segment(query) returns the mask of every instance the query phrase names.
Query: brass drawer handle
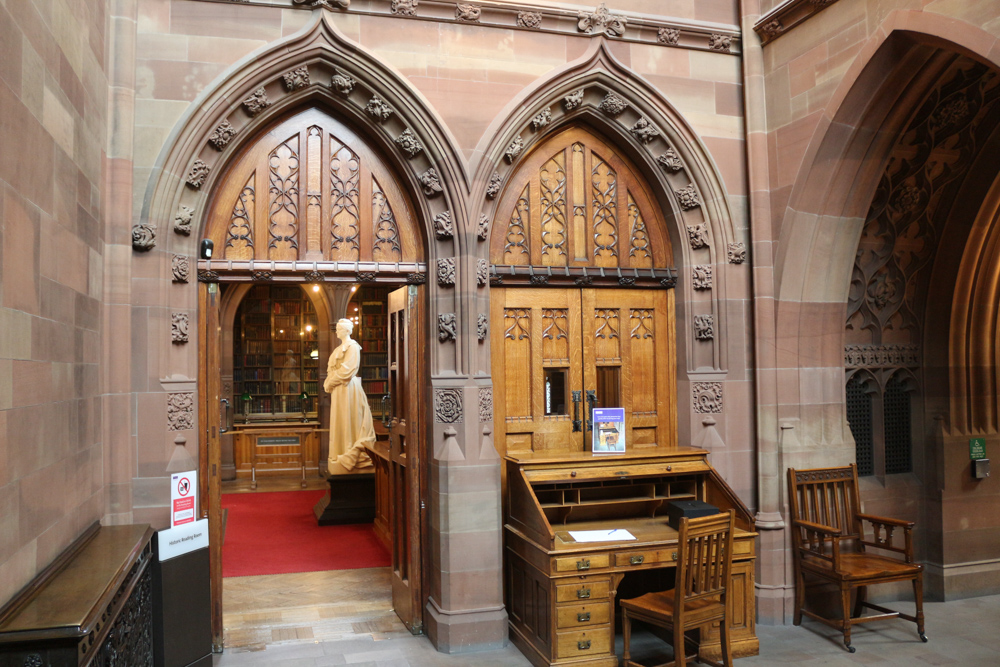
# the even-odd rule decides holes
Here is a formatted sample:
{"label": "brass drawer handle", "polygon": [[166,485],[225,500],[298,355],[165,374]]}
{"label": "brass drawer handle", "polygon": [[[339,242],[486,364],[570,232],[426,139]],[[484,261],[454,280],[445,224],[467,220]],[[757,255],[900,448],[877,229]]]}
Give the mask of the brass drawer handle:
{"label": "brass drawer handle", "polygon": [[591,646],[591,640],[582,640],[577,643],[578,650],[589,650]]}
{"label": "brass drawer handle", "polygon": [[677,561],[677,552],[672,552],[672,559],[673,561]]}
{"label": "brass drawer handle", "polygon": [[644,555],[636,555],[630,557],[629,561],[631,565],[638,565],[644,562]]}
{"label": "brass drawer handle", "polygon": [[589,570],[591,566],[589,559],[584,559],[576,562],[577,570]]}
{"label": "brass drawer handle", "polygon": [[591,596],[591,588],[582,588],[577,590],[577,595],[578,599],[589,599]]}
{"label": "brass drawer handle", "polygon": [[587,612],[583,613],[577,613],[577,622],[586,622],[590,621],[591,617],[591,612]]}

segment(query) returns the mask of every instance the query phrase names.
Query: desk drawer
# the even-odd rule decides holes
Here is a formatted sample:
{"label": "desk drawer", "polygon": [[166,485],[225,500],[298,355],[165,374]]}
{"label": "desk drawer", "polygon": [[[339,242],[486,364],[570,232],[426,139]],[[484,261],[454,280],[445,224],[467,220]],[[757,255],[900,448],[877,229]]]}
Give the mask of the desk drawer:
{"label": "desk drawer", "polygon": [[617,553],[615,557],[616,568],[636,568],[644,566],[652,566],[656,565],[661,566],[665,564],[671,565],[676,564],[677,554],[677,547],[670,548],[641,550]]}
{"label": "desk drawer", "polygon": [[611,632],[610,625],[605,625],[579,630],[558,632],[556,638],[556,657],[560,659],[577,658],[606,655],[611,651]]}
{"label": "desk drawer", "polygon": [[597,554],[573,556],[558,558],[554,558],[554,571],[559,573],[605,569],[610,566],[610,554],[604,553]]}
{"label": "desk drawer", "polygon": [[610,616],[609,610],[610,606],[607,601],[598,601],[591,604],[576,604],[562,605],[557,608],[557,628],[564,629],[600,624],[608,624]]}
{"label": "desk drawer", "polygon": [[571,583],[561,583],[556,585],[556,602],[578,602],[586,600],[605,600],[609,597],[610,589],[610,581],[605,578],[597,578],[581,577]]}

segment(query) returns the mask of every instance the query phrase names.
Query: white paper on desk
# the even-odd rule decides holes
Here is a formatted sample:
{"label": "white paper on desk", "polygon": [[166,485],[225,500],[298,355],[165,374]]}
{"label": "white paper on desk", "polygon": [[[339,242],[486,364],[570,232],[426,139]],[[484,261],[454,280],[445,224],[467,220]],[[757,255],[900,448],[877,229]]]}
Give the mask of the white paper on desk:
{"label": "white paper on desk", "polygon": [[635,540],[637,538],[625,529],[615,529],[613,530],[570,531],[569,534],[576,542],[605,542]]}

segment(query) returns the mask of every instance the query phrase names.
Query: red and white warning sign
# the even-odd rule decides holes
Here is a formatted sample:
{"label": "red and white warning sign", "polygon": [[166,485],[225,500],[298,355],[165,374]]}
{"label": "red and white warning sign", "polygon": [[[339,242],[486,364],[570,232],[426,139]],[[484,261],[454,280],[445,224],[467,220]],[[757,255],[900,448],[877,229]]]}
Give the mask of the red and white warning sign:
{"label": "red and white warning sign", "polygon": [[195,521],[195,516],[197,505],[197,471],[191,471],[180,473],[174,473],[171,479],[172,483],[171,496],[171,528]]}

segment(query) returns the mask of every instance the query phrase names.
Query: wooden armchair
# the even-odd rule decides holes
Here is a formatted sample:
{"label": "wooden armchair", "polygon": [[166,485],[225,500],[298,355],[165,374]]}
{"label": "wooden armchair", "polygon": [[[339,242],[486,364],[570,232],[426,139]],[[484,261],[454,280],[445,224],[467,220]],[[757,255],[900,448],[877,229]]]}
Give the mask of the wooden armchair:
{"label": "wooden armchair", "polygon": [[674,660],[658,667],[684,667],[689,659],[720,667],[720,663],[713,662],[697,654],[690,658],[685,654],[685,630],[704,627],[716,621],[720,622],[722,666],[732,667],[728,586],[730,582],[735,511],[731,509],[726,513],[694,519],[681,518],[679,529],[675,588],[669,591],[649,593],[634,599],[621,601],[624,646],[623,667],[644,667],[630,658],[631,620],[638,620],[663,627],[673,629]]}
{"label": "wooden armchair", "polygon": [[[856,650],[851,645],[851,627],[856,624],[897,617],[916,623],[920,639],[925,642],[922,585],[922,565],[914,563],[911,532],[915,523],[860,513],[856,465],[846,467],[787,471],[796,583],[794,625],[800,625],[802,614],[843,631],[845,648],[852,653]],[[832,620],[803,609],[805,598],[804,578],[807,573],[836,584],[840,589],[843,620]],[[867,586],[876,584],[912,580],[916,606],[914,617],[866,601]],[[901,558],[866,553],[866,546],[900,554]],[[896,529],[903,529],[904,547],[894,546],[892,538]],[[865,539],[864,522],[870,523],[873,530],[872,540]],[[852,616],[850,606],[851,590],[857,588],[857,595]],[[882,613],[862,617],[865,607]]]}

